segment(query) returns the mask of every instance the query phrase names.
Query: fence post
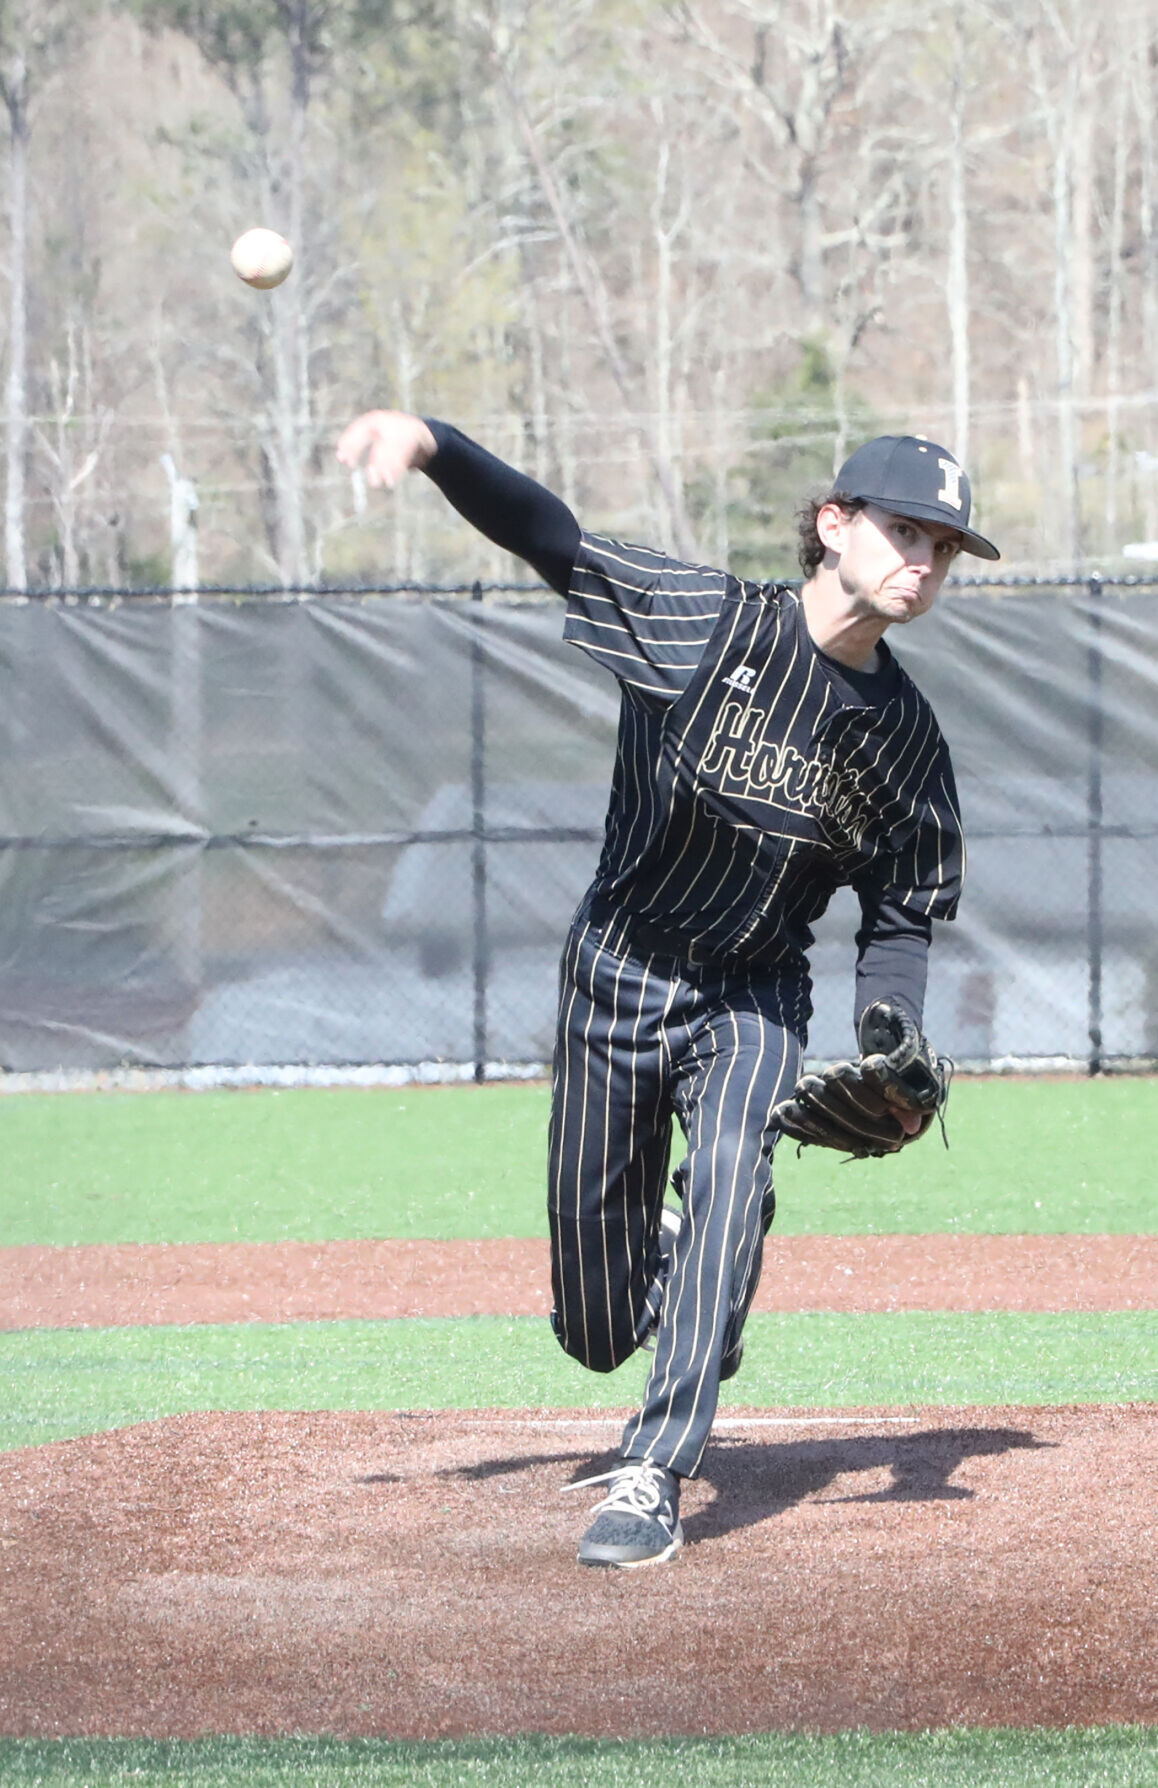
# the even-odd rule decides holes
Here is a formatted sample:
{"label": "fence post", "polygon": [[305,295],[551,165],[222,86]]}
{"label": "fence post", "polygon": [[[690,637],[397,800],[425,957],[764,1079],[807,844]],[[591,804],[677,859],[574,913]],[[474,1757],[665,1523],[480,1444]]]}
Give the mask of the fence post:
{"label": "fence post", "polygon": [[168,741],[176,826],[191,842],[176,852],[173,882],[176,906],[173,957],[178,979],[186,988],[201,990],[204,976],[204,844],[196,832],[204,825],[205,727],[203,684],[203,617],[195,591],[181,591],[173,594],[168,609],[170,644],[170,729]]}
{"label": "fence post", "polygon": [[482,585],[476,580],[472,588],[471,680],[472,895],[473,967],[473,1047],[475,1083],[485,1082],[488,1056],[488,1011],[489,945],[487,917],[487,862],[485,796],[486,713],[485,708]]}
{"label": "fence post", "polygon": [[1102,633],[1104,589],[1101,578],[1096,573],[1089,578],[1089,634],[1087,652],[1088,735],[1087,832],[1087,918],[1089,1075],[1096,1076],[1103,1070],[1103,960],[1104,954],[1103,777],[1105,720],[1103,678],[1104,663]]}

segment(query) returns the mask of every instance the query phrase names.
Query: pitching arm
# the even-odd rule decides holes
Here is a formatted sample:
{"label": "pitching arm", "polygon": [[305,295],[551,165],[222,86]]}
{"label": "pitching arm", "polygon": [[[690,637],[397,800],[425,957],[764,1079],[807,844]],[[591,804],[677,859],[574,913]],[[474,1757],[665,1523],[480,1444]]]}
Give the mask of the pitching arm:
{"label": "pitching arm", "polygon": [[566,596],[580,540],[580,526],[567,505],[534,480],[512,468],[448,423],[387,411],[373,411],[358,418],[344,431],[337,448],[338,461],[352,468],[367,454],[367,481],[391,489],[408,469],[424,470],[455,509],[485,537],[524,560],[557,592]]}

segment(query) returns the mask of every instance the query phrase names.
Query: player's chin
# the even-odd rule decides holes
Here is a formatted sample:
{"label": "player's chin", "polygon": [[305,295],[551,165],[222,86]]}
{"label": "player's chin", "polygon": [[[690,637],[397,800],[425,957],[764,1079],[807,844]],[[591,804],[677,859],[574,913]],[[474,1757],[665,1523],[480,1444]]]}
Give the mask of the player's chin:
{"label": "player's chin", "polygon": [[893,594],[886,598],[882,605],[890,621],[895,624],[904,624],[926,613],[932,604],[932,598],[923,594],[909,595]]}

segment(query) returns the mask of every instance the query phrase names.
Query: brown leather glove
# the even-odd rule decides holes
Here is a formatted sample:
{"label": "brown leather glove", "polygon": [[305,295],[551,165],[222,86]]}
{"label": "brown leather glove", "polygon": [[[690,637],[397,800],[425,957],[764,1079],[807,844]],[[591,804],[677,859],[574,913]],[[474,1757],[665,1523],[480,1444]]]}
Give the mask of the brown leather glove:
{"label": "brown leather glove", "polygon": [[[772,1115],[782,1132],[798,1142],[836,1149],[851,1158],[877,1157],[893,1153],[923,1135],[946,1102],[953,1063],[932,1050],[907,1012],[898,1003],[880,998],[867,1006],[858,1024],[859,1062],[838,1062],[820,1073],[802,1076],[790,1098],[775,1106]],[[919,1120],[912,1129],[902,1121],[901,1111]]]}

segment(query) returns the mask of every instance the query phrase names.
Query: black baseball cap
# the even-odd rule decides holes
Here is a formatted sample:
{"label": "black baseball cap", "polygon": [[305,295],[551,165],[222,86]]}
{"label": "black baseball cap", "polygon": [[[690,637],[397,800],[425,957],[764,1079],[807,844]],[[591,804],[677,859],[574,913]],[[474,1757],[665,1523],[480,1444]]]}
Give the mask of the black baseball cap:
{"label": "black baseball cap", "polygon": [[988,561],[1001,558],[996,545],[968,527],[971,504],[970,482],[963,468],[949,451],[928,440],[910,436],[881,436],[861,446],[843,463],[833,483],[832,494],[871,501],[893,513],[919,520],[936,522],[955,528],[962,537],[963,550]]}

